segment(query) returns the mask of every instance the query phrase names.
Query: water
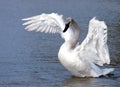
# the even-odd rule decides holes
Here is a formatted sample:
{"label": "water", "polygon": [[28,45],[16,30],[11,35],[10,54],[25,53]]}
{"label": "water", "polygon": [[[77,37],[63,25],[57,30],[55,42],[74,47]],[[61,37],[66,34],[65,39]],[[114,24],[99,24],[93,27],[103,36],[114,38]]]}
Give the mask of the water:
{"label": "water", "polygon": [[[51,1],[45,0],[18,0],[1,0],[0,3],[0,58],[0,87],[119,87],[120,83],[120,68],[119,70],[120,64],[120,9],[120,1],[118,0],[55,0]],[[78,23],[81,28],[81,33],[80,42],[84,39],[87,33],[88,23],[88,22],[91,18],[95,16],[99,19],[105,21],[108,26],[109,29],[108,34],[108,43],[110,51],[111,60],[112,60],[110,67],[115,67],[116,69],[114,73],[114,76],[109,77],[93,78],[78,78],[72,77],[70,73],[60,64],[58,60],[57,55],[59,48],[63,42],[63,41],[58,34],[54,35],[39,33],[26,31],[22,25],[23,22],[20,20],[23,18],[32,16],[37,15],[43,13],[50,13],[52,12],[56,12],[64,15],[64,18],[70,16],[74,18]]]}

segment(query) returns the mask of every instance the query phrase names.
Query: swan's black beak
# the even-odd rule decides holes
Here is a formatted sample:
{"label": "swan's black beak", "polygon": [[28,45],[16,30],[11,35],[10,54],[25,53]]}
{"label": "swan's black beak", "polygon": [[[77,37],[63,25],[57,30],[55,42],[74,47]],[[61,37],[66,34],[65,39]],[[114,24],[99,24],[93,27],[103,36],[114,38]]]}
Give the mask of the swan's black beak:
{"label": "swan's black beak", "polygon": [[68,30],[70,23],[70,22],[66,24],[65,23],[65,27],[63,31],[64,32],[66,32]]}

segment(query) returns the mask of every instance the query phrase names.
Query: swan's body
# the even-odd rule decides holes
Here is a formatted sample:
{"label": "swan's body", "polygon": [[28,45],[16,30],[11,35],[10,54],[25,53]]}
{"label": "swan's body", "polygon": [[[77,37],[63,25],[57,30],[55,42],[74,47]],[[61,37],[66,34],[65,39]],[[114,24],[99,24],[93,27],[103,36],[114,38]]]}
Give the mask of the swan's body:
{"label": "swan's body", "polygon": [[113,71],[115,69],[111,68],[103,69],[98,66],[103,66],[104,63],[110,64],[109,51],[108,52],[107,41],[107,27],[105,23],[94,18],[90,20],[89,24],[89,28],[88,33],[85,39],[80,45],[78,44],[79,34],[80,30],[77,24],[73,19],[69,18],[68,17],[64,23],[64,21],[62,17],[62,15],[58,15],[57,13],[52,13],[50,14],[43,14],[36,16],[28,18],[23,19],[24,21],[28,21],[23,24],[24,25],[29,25],[24,29],[27,29],[29,31],[46,32],[53,33],[60,33],[62,37],[65,41],[61,47],[60,48],[58,55],[58,57],[60,61],[67,70],[71,72],[74,76],[81,77],[98,77],[102,75],[105,75]]}

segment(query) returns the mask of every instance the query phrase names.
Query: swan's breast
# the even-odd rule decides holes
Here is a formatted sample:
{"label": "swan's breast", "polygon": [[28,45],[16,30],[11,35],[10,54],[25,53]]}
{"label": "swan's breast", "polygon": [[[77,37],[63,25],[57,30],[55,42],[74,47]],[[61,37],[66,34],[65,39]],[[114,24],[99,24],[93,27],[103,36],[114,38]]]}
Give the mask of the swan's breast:
{"label": "swan's breast", "polygon": [[[74,50],[70,49],[69,50],[66,44],[63,44],[60,49],[58,54],[58,58],[63,66],[74,75],[77,76],[84,76],[84,74],[85,73],[89,71],[87,70],[86,72],[86,68],[87,68],[82,60],[80,60],[79,56],[77,56]],[[83,73],[79,73],[82,72],[80,71],[85,72]]]}
{"label": "swan's breast", "polygon": [[77,58],[74,52],[74,50],[70,49],[69,49],[68,45],[64,44],[63,44],[60,49],[58,54],[58,58],[63,66],[68,70],[72,72],[72,71],[76,71],[77,69],[77,64],[78,66],[80,62],[79,58]]}
{"label": "swan's breast", "polygon": [[73,59],[74,55],[71,49],[69,49],[68,45],[64,44],[60,47],[60,49],[58,54],[58,58],[60,61],[64,66],[68,66],[69,65],[70,67],[70,63],[71,64],[75,61]]}

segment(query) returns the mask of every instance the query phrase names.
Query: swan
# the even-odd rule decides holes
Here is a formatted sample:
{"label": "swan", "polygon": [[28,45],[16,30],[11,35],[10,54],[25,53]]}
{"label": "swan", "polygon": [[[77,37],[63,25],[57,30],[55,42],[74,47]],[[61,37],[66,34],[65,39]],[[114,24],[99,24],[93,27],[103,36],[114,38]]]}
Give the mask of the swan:
{"label": "swan", "polygon": [[110,64],[109,49],[108,51],[107,40],[107,27],[104,21],[100,21],[94,17],[89,22],[89,26],[88,33],[86,37],[81,44],[79,44],[78,39],[79,39],[80,31],[79,27],[75,20],[70,17],[66,18],[65,22],[63,19],[63,15],[57,14],[59,13],[49,13],[51,14],[41,13],[43,14],[27,18],[24,18],[21,20],[26,21],[22,24],[24,25],[26,30],[31,31],[41,32],[50,33],[59,33],[61,36],[65,41],[60,48],[58,54],[58,58],[61,63],[67,70],[71,72],[71,74],[77,77],[98,77],[109,74],[110,73],[115,70],[113,69],[115,68],[103,68],[100,66],[103,66],[105,64]]}

